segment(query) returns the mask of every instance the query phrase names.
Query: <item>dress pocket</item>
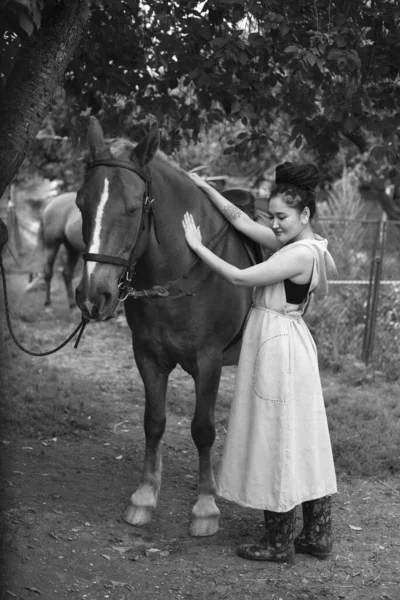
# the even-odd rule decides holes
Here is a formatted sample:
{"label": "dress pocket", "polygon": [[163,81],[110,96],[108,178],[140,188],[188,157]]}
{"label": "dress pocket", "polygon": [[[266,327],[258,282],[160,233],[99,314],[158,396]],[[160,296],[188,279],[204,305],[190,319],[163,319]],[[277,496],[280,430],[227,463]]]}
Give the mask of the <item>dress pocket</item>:
{"label": "dress pocket", "polygon": [[288,401],[288,395],[290,375],[290,358],[289,337],[287,333],[283,333],[271,337],[264,341],[259,347],[256,355],[253,373],[253,390],[256,396],[266,401],[284,403]]}

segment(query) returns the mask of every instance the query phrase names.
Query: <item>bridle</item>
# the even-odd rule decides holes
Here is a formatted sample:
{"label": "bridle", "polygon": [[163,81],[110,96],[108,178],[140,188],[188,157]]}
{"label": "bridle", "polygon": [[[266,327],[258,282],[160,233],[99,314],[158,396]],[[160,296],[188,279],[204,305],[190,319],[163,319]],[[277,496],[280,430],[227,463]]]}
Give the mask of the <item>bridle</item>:
{"label": "bridle", "polygon": [[[177,294],[171,294],[170,289],[179,282],[186,280],[192,272],[201,262],[200,257],[196,258],[187,271],[173,280],[166,283],[162,286],[154,285],[151,289],[143,290],[138,290],[133,287],[132,280],[135,274],[135,266],[147,245],[151,218],[153,217],[155,236],[159,244],[156,223],[154,202],[151,185],[152,180],[148,170],[141,169],[138,165],[126,161],[111,158],[95,160],[88,165],[89,170],[98,166],[109,166],[127,169],[137,174],[145,183],[145,190],[142,203],[141,221],[138,235],[130,254],[129,259],[103,254],[85,252],[82,256],[85,262],[90,261],[116,265],[125,267],[118,283],[120,301],[124,301],[129,296],[134,298],[167,297],[171,299],[194,295],[194,291],[210,277],[211,273],[189,290],[178,289]],[[216,234],[205,246],[213,251],[223,239],[224,242],[222,253],[222,258],[227,250],[230,227],[229,221],[225,221]],[[147,236],[145,234],[147,228]]]}
{"label": "bridle", "polygon": [[[145,190],[142,203],[141,219],[138,236],[131,251],[128,259],[104,254],[84,252],[82,256],[85,262],[91,261],[120,266],[126,267],[119,280],[118,286],[120,290],[120,294],[122,297],[126,288],[130,286],[134,273],[136,262],[143,252],[148,242],[148,233],[150,229],[150,220],[153,215],[154,219],[154,200],[152,197],[152,180],[148,169],[142,169],[136,164],[121,160],[111,158],[109,159],[100,159],[92,161],[88,166],[90,170],[99,166],[104,166],[117,167],[129,170],[138,175],[145,183]],[[127,296],[119,298],[123,301]],[[147,228],[147,236],[144,235]],[[156,236],[158,241],[157,231]]]}

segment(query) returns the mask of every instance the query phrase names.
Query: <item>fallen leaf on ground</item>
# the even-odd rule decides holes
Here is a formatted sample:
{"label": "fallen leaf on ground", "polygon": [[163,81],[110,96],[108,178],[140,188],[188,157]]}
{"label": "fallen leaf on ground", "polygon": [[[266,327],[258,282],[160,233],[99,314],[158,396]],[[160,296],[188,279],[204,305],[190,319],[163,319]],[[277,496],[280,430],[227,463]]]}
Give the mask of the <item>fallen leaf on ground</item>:
{"label": "fallen leaf on ground", "polygon": [[37,594],[41,594],[41,591],[39,589],[32,587],[28,586],[24,586],[24,589],[26,589],[32,592]]}
{"label": "fallen leaf on ground", "polygon": [[129,546],[112,546],[112,549],[117,551],[121,553],[125,553],[135,548],[135,546],[131,546],[133,545]]}
{"label": "fallen leaf on ground", "polygon": [[149,555],[155,554],[160,552],[160,549],[156,548],[150,548],[145,550],[145,555],[147,556],[151,556]]}
{"label": "fallen leaf on ground", "polygon": [[128,586],[129,584],[126,582],[114,581],[110,581],[110,583],[106,583],[104,586],[105,588],[124,587]]}

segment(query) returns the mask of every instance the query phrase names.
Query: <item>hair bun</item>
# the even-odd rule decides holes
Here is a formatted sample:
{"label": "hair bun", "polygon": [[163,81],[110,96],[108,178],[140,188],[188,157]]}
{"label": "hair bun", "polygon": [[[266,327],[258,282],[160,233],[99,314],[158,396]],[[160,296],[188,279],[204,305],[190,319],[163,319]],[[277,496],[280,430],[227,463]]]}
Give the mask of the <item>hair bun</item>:
{"label": "hair bun", "polygon": [[284,163],[276,167],[276,171],[275,180],[276,184],[289,184],[305,189],[311,189],[316,187],[319,182],[319,170],[312,164],[298,165],[294,165],[290,162],[284,162]]}

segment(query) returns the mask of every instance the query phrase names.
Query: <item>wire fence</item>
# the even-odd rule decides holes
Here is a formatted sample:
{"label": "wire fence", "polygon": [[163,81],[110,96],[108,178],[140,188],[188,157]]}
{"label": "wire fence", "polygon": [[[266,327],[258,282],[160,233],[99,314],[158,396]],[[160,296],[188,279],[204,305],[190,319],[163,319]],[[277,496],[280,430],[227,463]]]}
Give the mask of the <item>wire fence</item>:
{"label": "wire fence", "polygon": [[348,356],[355,357],[381,370],[390,378],[396,379],[399,375],[400,343],[400,221],[343,219],[335,218],[321,218],[315,228],[315,232],[328,239],[330,251],[335,260],[338,271],[338,277],[331,281],[329,297],[315,302],[308,321],[322,356],[322,362],[330,366],[343,363]]}

